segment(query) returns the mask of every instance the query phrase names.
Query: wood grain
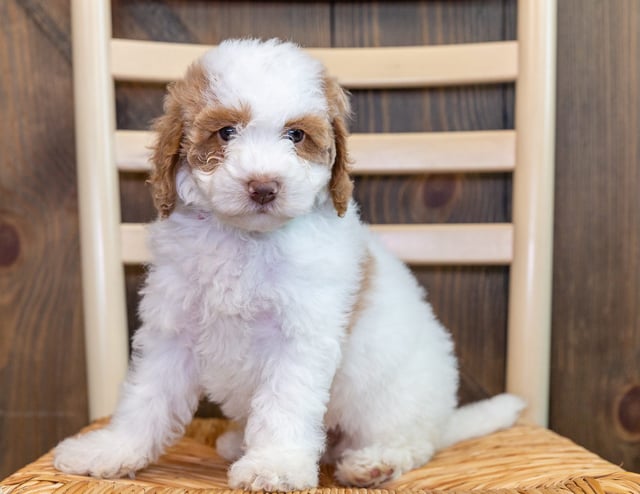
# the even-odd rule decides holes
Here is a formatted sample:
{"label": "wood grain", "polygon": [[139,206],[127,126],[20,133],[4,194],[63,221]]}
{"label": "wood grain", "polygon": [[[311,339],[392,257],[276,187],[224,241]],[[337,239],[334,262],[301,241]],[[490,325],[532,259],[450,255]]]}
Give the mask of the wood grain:
{"label": "wood grain", "polygon": [[[514,82],[517,76],[517,41],[500,41],[477,43],[460,43],[444,45],[417,45],[413,46],[304,48],[308,54],[322,62],[326,68],[345,89],[384,89]],[[216,45],[151,41],[116,38],[111,40],[111,74],[116,81],[155,82],[167,83],[181,78],[191,63]]]}
{"label": "wood grain", "polygon": [[640,381],[640,199],[640,1],[565,0],[558,5],[558,79],[556,211],[551,426],[625,468],[640,471],[640,437],[636,434],[640,423],[640,393],[633,391]]}
{"label": "wood grain", "polygon": [[7,1],[0,2],[0,94],[0,150],[0,256],[3,260],[0,266],[0,475],[4,476],[53,446],[59,439],[75,431],[87,421],[76,197],[69,39],[69,6],[67,1]]}

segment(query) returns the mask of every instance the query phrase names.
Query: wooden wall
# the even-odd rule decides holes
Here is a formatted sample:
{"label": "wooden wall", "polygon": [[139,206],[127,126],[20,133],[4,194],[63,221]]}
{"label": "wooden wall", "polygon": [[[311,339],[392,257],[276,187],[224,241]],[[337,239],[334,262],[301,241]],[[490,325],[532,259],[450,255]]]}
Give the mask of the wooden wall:
{"label": "wooden wall", "polygon": [[556,183],[553,329],[554,333],[553,350],[551,427],[617,463],[640,472],[640,34],[640,2],[633,0],[600,1],[559,0]]}
{"label": "wooden wall", "polygon": [[[559,0],[558,148],[553,329],[554,341],[551,426],[617,463],[640,470],[640,389],[632,386],[640,381],[640,311],[636,309],[640,276],[640,219],[638,137],[640,3],[633,0]],[[74,158],[68,0],[1,0],[0,5],[0,359],[0,477],[32,459],[86,423]],[[214,43],[228,36],[288,37],[308,46],[356,46],[500,40],[515,38],[515,0],[275,2],[211,2],[176,0],[117,0],[113,2],[114,35],[145,39]],[[505,268],[433,268],[416,270],[440,318],[455,333],[463,378],[461,396],[464,401],[499,392],[504,384],[507,272]],[[511,179],[504,175],[436,175],[409,178],[375,177],[357,180],[357,194],[365,219],[372,222],[509,221]],[[353,131],[474,130],[513,127],[513,87],[502,85],[457,89],[353,92]],[[144,129],[159,112],[163,87],[121,83],[117,87],[118,126]],[[142,176],[122,176],[123,194],[135,193],[123,201],[126,220],[147,220],[153,216]],[[133,305],[141,269],[127,269],[129,298]],[[135,313],[132,309],[129,322],[135,326]]]}
{"label": "wooden wall", "polygon": [[87,419],[83,344],[76,185],[74,159],[74,138],[69,29],[69,6],[67,1],[44,2],[3,0],[0,4],[0,476],[4,476],[17,467],[54,445],[57,440],[85,423]]}

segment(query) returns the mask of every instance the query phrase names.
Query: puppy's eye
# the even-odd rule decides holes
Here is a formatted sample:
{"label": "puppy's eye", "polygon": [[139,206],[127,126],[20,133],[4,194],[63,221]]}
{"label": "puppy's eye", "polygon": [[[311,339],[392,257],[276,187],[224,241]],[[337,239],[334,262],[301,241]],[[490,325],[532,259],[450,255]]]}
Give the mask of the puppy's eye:
{"label": "puppy's eye", "polygon": [[230,126],[226,126],[218,130],[218,134],[222,140],[226,142],[229,141],[234,138],[237,134],[237,129],[234,127]]}
{"label": "puppy's eye", "polygon": [[301,142],[304,138],[305,137],[305,133],[304,131],[300,129],[295,128],[293,129],[289,129],[286,133],[286,137],[292,141],[293,143],[297,143]]}

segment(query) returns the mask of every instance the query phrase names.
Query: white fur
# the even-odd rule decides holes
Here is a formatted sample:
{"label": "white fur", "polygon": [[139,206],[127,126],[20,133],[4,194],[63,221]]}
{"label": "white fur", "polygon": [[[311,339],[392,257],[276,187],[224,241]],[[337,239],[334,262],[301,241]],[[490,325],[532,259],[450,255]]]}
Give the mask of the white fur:
{"label": "white fur", "polygon": [[[359,218],[356,205],[351,203],[344,218],[337,215],[328,190],[330,167],[298,158],[293,143],[282,137],[282,126],[287,120],[311,113],[325,115],[329,109],[321,84],[323,68],[289,42],[230,41],[202,57],[216,101],[228,106],[249,105],[254,119],[228,146],[223,164],[210,174],[183,165],[177,176],[179,203],[172,215],[153,224],[150,231],[153,260],[142,294],[140,312],[143,324],[134,337],[134,359],[112,422],[105,429],[63,441],[55,450],[55,466],[65,472],[111,477],[129,474],[156,460],[166,446],[179,439],[202,394],[220,404],[225,414],[239,422],[244,430],[227,433],[218,440],[218,451],[232,462],[228,479],[232,488],[274,491],[316,487],[320,457],[337,462],[337,479],[346,484],[373,486],[427,462],[436,450],[451,443],[512,425],[523,405],[520,399],[506,395],[457,410],[458,373],[450,335],[437,320],[410,271],[382,247]],[[246,183],[257,176],[277,179],[282,188],[274,202],[262,207],[249,200]],[[366,257],[373,257],[371,278],[360,314],[350,332],[346,331],[360,289]],[[326,429],[340,429],[340,440],[325,452]]]}

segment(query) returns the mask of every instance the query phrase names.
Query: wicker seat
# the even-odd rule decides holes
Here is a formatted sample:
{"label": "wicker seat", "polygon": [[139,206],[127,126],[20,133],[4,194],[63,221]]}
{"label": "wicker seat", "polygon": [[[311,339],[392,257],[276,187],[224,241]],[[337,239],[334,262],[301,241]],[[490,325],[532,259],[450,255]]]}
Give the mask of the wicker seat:
{"label": "wicker seat", "polygon": [[[315,494],[342,494],[376,492],[413,492],[459,494],[467,493],[482,494],[566,494],[640,493],[640,475],[627,472],[580,447],[569,440],[539,426],[521,425],[481,438],[463,442],[440,452],[424,467],[409,473],[377,490],[348,489],[334,484],[329,467],[321,469],[320,488],[309,491]],[[139,472],[135,479],[101,480],[62,474],[53,468],[51,452],[4,480],[0,485],[5,493],[40,492],[62,492],[183,494],[192,493],[231,494],[226,482],[227,463],[213,449],[215,438],[229,427],[229,422],[219,419],[195,419],[188,429],[186,436],[156,463]],[[105,424],[103,420],[94,422],[87,430]]]}
{"label": "wicker seat", "polygon": [[[485,171],[514,172],[513,224],[480,225],[395,225],[377,228],[386,243],[400,256],[412,264],[497,264],[510,266],[510,306],[507,367],[507,390],[524,396],[530,404],[527,416],[516,427],[484,437],[463,442],[439,452],[427,465],[371,492],[524,493],[640,493],[640,474],[629,473],[543,427],[548,414],[548,395],[553,164],[555,0],[519,0],[518,42],[360,50],[315,50],[341,82],[351,88],[411,87],[516,81],[516,131],[366,135],[355,135],[350,142],[358,173],[405,174],[429,171]],[[186,64],[204,49],[196,46],[138,42],[111,39],[109,5],[106,0],[73,0],[74,64],[76,87],[78,161],[84,276],[84,293],[90,413],[92,419],[111,414],[127,364],[127,349],[122,264],[145,262],[144,226],[119,223],[118,170],[148,170],[145,146],[154,137],[144,132],[114,131],[113,80],[167,81],[180,76]],[[153,464],[131,478],[108,481],[64,474],[53,469],[51,452],[0,482],[1,493],[44,492],[77,492],[230,493],[226,476],[228,466],[212,447],[217,436],[232,425],[222,419],[195,419],[183,439]],[[367,493],[366,489],[347,489],[334,485],[330,469],[322,467],[320,487],[313,493]],[[108,419],[98,419],[86,429],[102,427]]]}

